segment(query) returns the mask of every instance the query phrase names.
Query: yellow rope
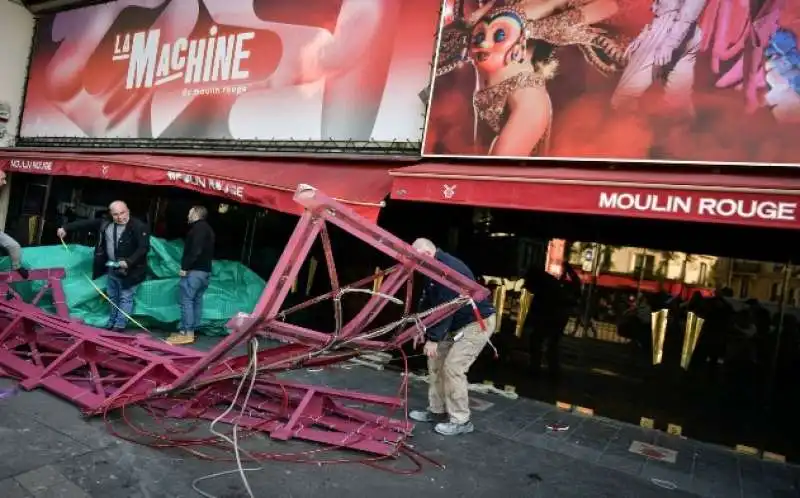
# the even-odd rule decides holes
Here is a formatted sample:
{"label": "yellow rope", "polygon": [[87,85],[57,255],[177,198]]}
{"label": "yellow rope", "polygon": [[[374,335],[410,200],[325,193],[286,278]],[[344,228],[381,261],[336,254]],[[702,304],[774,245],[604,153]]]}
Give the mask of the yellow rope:
{"label": "yellow rope", "polygon": [[[114,303],[105,292],[101,289],[95,283],[86,273],[82,273],[82,274],[96,291],[100,295],[118,311],[130,321],[143,330],[148,333],[152,334],[148,329]],[[69,255],[71,251],[65,242],[63,238],[59,238],[61,243]]]}

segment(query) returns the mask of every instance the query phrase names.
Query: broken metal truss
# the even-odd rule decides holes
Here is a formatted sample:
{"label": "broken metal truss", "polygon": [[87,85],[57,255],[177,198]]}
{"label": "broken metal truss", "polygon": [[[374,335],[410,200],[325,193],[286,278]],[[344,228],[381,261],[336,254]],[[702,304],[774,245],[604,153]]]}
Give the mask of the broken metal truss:
{"label": "broken metal truss", "polygon": [[[100,414],[121,407],[145,401],[170,417],[215,419],[267,433],[276,440],[295,438],[382,455],[394,455],[413,427],[407,420],[399,420],[352,407],[370,405],[398,412],[405,409],[403,399],[294,383],[279,379],[274,374],[294,369],[328,365],[348,360],[366,351],[385,351],[398,348],[459,308],[486,297],[488,290],[431,258],[421,255],[403,242],[312,187],[301,184],[294,197],[305,209],[253,312],[236,316],[228,324],[231,333],[208,352],[170,345],[147,334],[121,334],[96,329],[70,319],[61,286],[64,270],[31,270],[27,285],[16,272],[0,274],[0,335],[0,370],[20,379],[21,387],[28,390],[42,387],[77,404],[86,414]],[[340,284],[332,252],[328,224],[335,225],[394,259],[396,264],[380,273],[349,285]],[[316,239],[323,244],[332,292],[285,310],[281,308]],[[437,308],[418,313],[412,311],[412,282],[417,272],[454,290],[460,297]],[[288,314],[328,299],[333,300],[336,326],[334,332],[322,332],[284,322]],[[340,303],[344,295],[356,292],[369,293],[369,300],[353,318],[345,323]],[[237,356],[232,350],[260,335],[282,340],[282,345]],[[389,301],[405,305],[402,318],[387,325],[372,327],[372,323]],[[255,355],[258,374],[249,396],[240,401],[236,395],[242,377]],[[15,284],[39,287],[34,298],[28,303],[14,289]],[[44,312],[38,305],[49,295],[56,313]],[[382,284],[376,293],[364,288],[378,277]],[[237,405],[233,415],[226,415],[224,406]]]}

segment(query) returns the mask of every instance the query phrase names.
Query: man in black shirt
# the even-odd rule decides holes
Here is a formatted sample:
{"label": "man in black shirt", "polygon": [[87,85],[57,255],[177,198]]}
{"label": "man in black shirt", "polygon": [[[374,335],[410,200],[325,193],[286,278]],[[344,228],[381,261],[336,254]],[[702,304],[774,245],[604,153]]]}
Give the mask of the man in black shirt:
{"label": "man in black shirt", "polygon": [[541,371],[543,347],[546,347],[547,355],[548,370],[551,377],[556,378],[560,371],[559,346],[564,330],[568,323],[570,314],[581,291],[579,277],[574,272],[569,264],[564,262],[564,275],[559,279],[541,268],[534,266],[530,268],[524,278],[524,286],[533,296],[526,326],[530,340],[530,366],[532,375],[538,375]]}
{"label": "man in black shirt", "polygon": [[108,206],[113,222],[101,218],[71,222],[57,230],[58,237],[64,239],[70,231],[96,231],[98,234],[93,263],[93,280],[107,273],[107,292],[112,305],[109,319],[106,328],[119,332],[124,331],[127,325],[128,317],[133,313],[134,299],[137,288],[145,280],[147,273],[147,255],[150,248],[149,229],[145,223],[131,216],[128,206],[122,201],[114,201]]}
{"label": "man in black shirt", "polygon": [[[421,411],[415,410],[408,415],[417,422],[438,422],[434,430],[443,435],[456,435],[472,432],[474,427],[470,420],[467,373],[472,364],[489,341],[496,325],[496,311],[487,299],[475,303],[475,308],[470,304],[464,305],[453,314],[425,331],[424,351],[428,359],[429,402],[427,410]],[[435,259],[470,279],[475,280],[473,273],[461,260],[439,249],[429,239],[417,239],[412,246],[419,252]],[[428,279],[424,288],[420,307],[424,310],[447,304],[459,297],[456,292],[438,283]],[[481,324],[476,316],[476,309],[481,318]]]}
{"label": "man in black shirt", "polygon": [[181,318],[179,333],[171,335],[166,341],[172,344],[190,344],[194,342],[194,333],[199,329],[202,317],[203,296],[208,288],[212,268],[215,240],[215,233],[206,220],[208,212],[204,206],[195,206],[190,209],[188,216],[188,221],[191,227],[186,237],[180,272],[180,296]]}

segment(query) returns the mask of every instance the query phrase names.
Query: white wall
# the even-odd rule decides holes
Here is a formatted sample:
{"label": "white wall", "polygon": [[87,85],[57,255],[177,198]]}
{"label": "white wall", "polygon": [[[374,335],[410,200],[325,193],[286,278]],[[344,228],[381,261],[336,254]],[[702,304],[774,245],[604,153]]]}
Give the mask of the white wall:
{"label": "white wall", "polygon": [[0,147],[6,147],[13,146],[15,142],[22,103],[29,54],[31,49],[34,26],[34,16],[23,7],[7,0],[0,0],[0,108],[8,104],[9,112],[8,121],[4,122],[0,115],[0,128],[5,127],[5,135],[0,138]]}

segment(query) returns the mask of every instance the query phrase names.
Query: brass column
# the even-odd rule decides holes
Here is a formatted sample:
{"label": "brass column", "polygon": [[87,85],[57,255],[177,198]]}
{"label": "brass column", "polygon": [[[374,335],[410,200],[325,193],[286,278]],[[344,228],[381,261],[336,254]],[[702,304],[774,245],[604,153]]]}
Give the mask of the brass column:
{"label": "brass column", "polygon": [[528,290],[523,288],[520,293],[519,300],[519,304],[516,327],[515,334],[517,338],[522,338],[524,326],[529,311],[533,296]]}
{"label": "brass column", "polygon": [[693,312],[688,312],[687,315],[685,327],[685,332],[680,363],[682,369],[688,370],[694,352],[705,320]]}
{"label": "brass column", "polygon": [[653,365],[657,365],[661,363],[663,358],[663,350],[667,328],[669,309],[663,309],[659,311],[651,313],[652,345],[652,361]]}
{"label": "brass column", "polygon": [[500,331],[504,316],[506,297],[506,283],[504,279],[501,279],[501,283],[495,289],[493,293],[493,302],[496,313],[496,325],[495,330],[491,333],[496,333]]}

